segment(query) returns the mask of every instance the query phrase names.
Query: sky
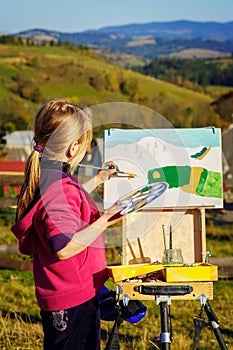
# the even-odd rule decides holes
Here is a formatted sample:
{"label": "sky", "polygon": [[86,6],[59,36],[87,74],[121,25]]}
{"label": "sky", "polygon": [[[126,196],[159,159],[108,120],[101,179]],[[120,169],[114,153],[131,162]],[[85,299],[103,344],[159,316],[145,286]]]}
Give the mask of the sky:
{"label": "sky", "polygon": [[122,25],[136,23],[162,22],[179,20],[183,19],[203,22],[207,21],[224,22],[233,21],[233,0],[65,0],[7,0],[1,2],[0,17],[0,34],[14,34],[26,30],[38,28],[52,30],[69,33],[80,32],[91,29],[99,29],[103,27],[115,25]]}

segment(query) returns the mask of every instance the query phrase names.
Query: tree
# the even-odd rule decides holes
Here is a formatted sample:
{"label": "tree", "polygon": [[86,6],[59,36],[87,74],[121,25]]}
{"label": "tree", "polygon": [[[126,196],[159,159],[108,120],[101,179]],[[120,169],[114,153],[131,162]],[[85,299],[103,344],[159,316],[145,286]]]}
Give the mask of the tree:
{"label": "tree", "polygon": [[125,77],[124,76],[120,84],[120,89],[123,94],[127,95],[132,98],[134,98],[137,96],[138,92],[138,81],[136,78],[128,76]]}
{"label": "tree", "polygon": [[183,127],[190,128],[192,127],[193,112],[193,108],[189,107],[187,107],[184,112],[184,123]]}
{"label": "tree", "polygon": [[41,90],[40,88],[36,86],[31,92],[29,96],[29,99],[34,103],[39,103],[41,102],[43,97],[42,94]]}
{"label": "tree", "polygon": [[106,75],[106,88],[108,91],[115,92],[119,90],[119,80],[116,73],[115,72],[111,72]]}
{"label": "tree", "polygon": [[0,127],[9,127],[12,129],[14,128],[19,130],[23,130],[28,128],[29,123],[31,116],[28,115],[25,110],[23,104],[17,99],[12,97],[0,103],[1,119],[0,123]]}
{"label": "tree", "polygon": [[90,77],[89,81],[90,85],[94,87],[97,91],[104,91],[106,87],[105,75],[100,73],[98,75]]}

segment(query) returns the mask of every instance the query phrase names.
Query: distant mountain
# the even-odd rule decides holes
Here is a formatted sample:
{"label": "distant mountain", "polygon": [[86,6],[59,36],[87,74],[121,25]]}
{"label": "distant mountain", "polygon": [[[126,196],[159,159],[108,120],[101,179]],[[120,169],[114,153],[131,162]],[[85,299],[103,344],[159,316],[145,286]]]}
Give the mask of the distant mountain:
{"label": "distant mountain", "polygon": [[110,34],[122,34],[126,36],[132,37],[139,36],[150,36],[157,37],[189,39],[196,38],[201,38],[217,40],[233,40],[233,21],[224,23],[214,22],[201,22],[182,20],[177,21],[167,22],[153,22],[145,24],[131,24],[119,26],[111,26],[102,28],[98,30],[99,33]]}
{"label": "distant mountain", "polygon": [[211,57],[211,52],[215,52],[215,56],[228,55],[233,52],[233,21],[224,23],[212,22],[201,22],[183,21],[165,22],[157,22],[142,24],[131,24],[120,26],[114,26],[106,27],[96,30],[89,30],[82,32],[72,33],[68,33],[39,29],[34,29],[14,34],[23,37],[31,38],[35,41],[53,41],[69,42],[73,44],[90,46],[93,49],[109,50],[143,57],[148,59],[152,59],[156,57],[173,55],[188,50],[193,50],[201,49],[203,54],[203,50],[208,50],[207,56]]}

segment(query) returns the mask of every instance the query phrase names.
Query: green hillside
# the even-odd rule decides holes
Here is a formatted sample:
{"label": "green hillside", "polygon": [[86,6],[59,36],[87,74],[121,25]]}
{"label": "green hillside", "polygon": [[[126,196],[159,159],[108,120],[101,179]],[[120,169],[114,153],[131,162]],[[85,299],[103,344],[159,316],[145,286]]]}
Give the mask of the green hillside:
{"label": "green hillside", "polygon": [[11,130],[15,128],[20,129],[27,128],[39,106],[51,98],[58,97],[70,98],[73,102],[91,106],[107,102],[130,102],[148,107],[158,112],[168,119],[176,127],[195,127],[212,125],[219,126],[223,125],[220,118],[209,105],[213,101],[209,95],[196,92],[128,70],[122,68],[101,58],[86,47],[78,47],[67,45],[61,47],[49,46],[0,45],[0,98],[1,128],[5,127]]}

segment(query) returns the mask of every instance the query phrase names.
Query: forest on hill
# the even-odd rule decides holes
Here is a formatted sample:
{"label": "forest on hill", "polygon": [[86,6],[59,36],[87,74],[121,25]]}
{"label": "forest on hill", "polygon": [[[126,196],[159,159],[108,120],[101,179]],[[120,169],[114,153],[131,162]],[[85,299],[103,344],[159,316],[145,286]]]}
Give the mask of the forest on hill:
{"label": "forest on hill", "polygon": [[[131,70],[122,68],[110,62],[103,59],[94,52],[85,46],[76,46],[69,43],[56,45],[52,42],[48,45],[36,45],[30,40],[25,42],[18,40],[9,38],[0,44],[0,110],[1,116],[0,127],[2,132],[27,129],[31,127],[31,122],[39,106],[54,97],[64,97],[70,99],[74,102],[89,106],[110,102],[128,102],[148,107],[165,117],[175,127],[200,127],[212,125],[219,127],[227,126],[226,121],[217,113],[211,104],[214,100],[213,96],[204,91],[193,91],[182,86],[178,86]],[[143,121],[145,126],[153,128],[153,120]],[[138,124],[138,119],[130,121]]]}
{"label": "forest on hill", "polygon": [[168,58],[164,58],[156,59],[145,65],[144,66],[136,67],[134,69],[144,74],[152,76],[156,78],[168,81],[175,84],[182,85],[182,82],[186,81],[190,81],[191,83],[205,87],[211,85],[224,86],[228,86],[233,88],[233,57],[217,59],[194,59]]}

